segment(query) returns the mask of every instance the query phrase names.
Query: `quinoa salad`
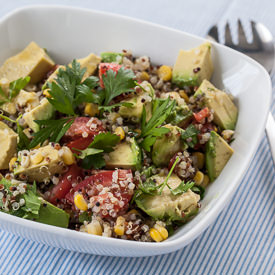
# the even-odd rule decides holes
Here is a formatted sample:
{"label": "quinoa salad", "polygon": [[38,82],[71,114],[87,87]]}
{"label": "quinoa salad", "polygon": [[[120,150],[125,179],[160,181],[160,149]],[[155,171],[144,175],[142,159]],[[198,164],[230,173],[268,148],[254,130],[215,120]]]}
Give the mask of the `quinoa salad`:
{"label": "quinoa salad", "polygon": [[134,56],[131,51],[92,53],[82,59],[75,59],[67,65],[55,64],[48,51],[32,41],[25,49],[5,61],[0,68],[0,211],[26,219],[95,235],[121,239],[148,242],[162,242],[198,213],[207,187],[218,177],[233,153],[231,145],[238,116],[238,110],[231,95],[213,85],[210,81],[214,70],[211,55],[211,44],[206,42],[193,49],[180,51],[174,65],[152,63],[149,56]]}

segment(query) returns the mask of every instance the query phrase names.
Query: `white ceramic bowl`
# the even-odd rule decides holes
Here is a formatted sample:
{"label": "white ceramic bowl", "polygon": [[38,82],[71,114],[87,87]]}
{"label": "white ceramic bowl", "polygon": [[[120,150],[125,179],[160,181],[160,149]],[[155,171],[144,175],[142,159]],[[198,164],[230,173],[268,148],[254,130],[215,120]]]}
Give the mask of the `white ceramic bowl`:
{"label": "white ceramic bowl", "polygon": [[[242,54],[223,46],[214,43],[212,53],[215,71],[212,80],[217,87],[227,89],[235,96],[239,109],[239,117],[236,130],[236,139],[232,145],[235,153],[226,166],[217,180],[208,188],[199,213],[194,219],[185,225],[167,240],[161,243],[146,243],[121,240],[95,236],[21,219],[4,213],[0,213],[0,225],[2,229],[25,238],[53,246],[81,252],[104,255],[125,256],[146,256],[167,253],[184,247],[204,231],[215,219],[234,193],[248,166],[263,133],[271,98],[271,82],[268,74],[258,63]],[[92,52],[98,54],[103,51],[119,51],[123,49],[131,49],[136,56],[147,55],[151,57],[153,62],[160,64],[174,64],[179,50],[192,48],[202,43],[204,39],[189,34],[150,23],[121,16],[100,12],[75,8],[55,6],[35,6],[20,9],[8,15],[0,21],[0,63],[10,56],[21,50],[31,41],[35,41],[40,45],[48,49],[49,53],[58,64],[66,64],[74,58],[83,57]]]}

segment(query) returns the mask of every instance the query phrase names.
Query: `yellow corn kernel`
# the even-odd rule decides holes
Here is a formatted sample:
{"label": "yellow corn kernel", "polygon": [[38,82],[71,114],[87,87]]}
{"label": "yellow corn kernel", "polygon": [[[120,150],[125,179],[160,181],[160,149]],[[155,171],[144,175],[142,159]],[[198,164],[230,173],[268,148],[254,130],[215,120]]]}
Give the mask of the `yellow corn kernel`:
{"label": "yellow corn kernel", "polygon": [[120,140],[123,140],[125,137],[125,133],[122,127],[117,127],[114,132],[116,135],[120,136]]}
{"label": "yellow corn kernel", "polygon": [[12,171],[14,170],[14,166],[17,160],[17,159],[18,158],[14,157],[10,160],[9,165],[9,170]]}
{"label": "yellow corn kernel", "polygon": [[200,170],[204,167],[205,161],[205,155],[203,153],[199,152],[194,152],[193,155],[196,159],[197,161],[197,165],[199,170],[200,168]]}
{"label": "yellow corn kernel", "polygon": [[154,228],[151,228],[149,232],[151,237],[155,242],[159,242],[163,241],[163,239],[159,231]]}
{"label": "yellow corn kernel", "polygon": [[204,179],[204,175],[201,171],[197,171],[195,175],[194,180],[196,184],[197,185],[201,185]]}
{"label": "yellow corn kernel", "polygon": [[62,157],[63,161],[65,165],[73,165],[71,164],[75,163],[75,158],[72,152],[68,147],[64,146],[65,147],[62,147],[63,152]]}
{"label": "yellow corn kernel", "polygon": [[143,71],[142,73],[141,71],[140,80],[144,81],[148,81],[149,79],[149,74],[145,71]]}
{"label": "yellow corn kernel", "polygon": [[155,224],[154,227],[160,234],[164,241],[165,240],[168,238],[168,233],[167,229],[163,226],[158,225],[160,224]]}
{"label": "yellow corn kernel", "polygon": [[49,92],[49,89],[45,89],[43,92],[43,95],[48,98],[51,98],[52,97]]}
{"label": "yellow corn kernel", "polygon": [[204,178],[202,183],[201,186],[205,188],[207,187],[210,181],[209,177],[206,175],[204,175]]}
{"label": "yellow corn kernel", "polygon": [[162,65],[158,70],[157,73],[160,79],[164,80],[162,81],[167,81],[171,80],[172,76],[172,71],[171,67],[170,67],[166,65]]}
{"label": "yellow corn kernel", "polygon": [[93,221],[86,226],[87,230],[88,235],[89,234],[101,236],[102,234],[102,227],[99,221],[97,220],[91,220]]}
{"label": "yellow corn kernel", "polygon": [[85,211],[87,211],[88,207],[88,205],[84,198],[82,194],[77,194],[74,198],[74,203],[76,207],[80,210]]}
{"label": "yellow corn kernel", "polygon": [[31,162],[36,165],[37,164],[38,164],[42,162],[44,158],[42,154],[40,153],[42,152],[37,152],[36,154],[32,155],[31,156]]}
{"label": "yellow corn kernel", "polygon": [[186,103],[189,103],[189,97],[188,96],[184,90],[180,90],[179,93],[181,98],[183,98]]}
{"label": "yellow corn kernel", "polygon": [[121,216],[119,216],[116,221],[116,223],[114,227],[114,231],[116,234],[116,235],[120,236],[124,235],[125,227],[125,218]]}
{"label": "yellow corn kernel", "polygon": [[85,106],[84,112],[85,114],[90,116],[92,117],[98,114],[99,114],[99,112],[98,105],[93,103],[87,103]]}

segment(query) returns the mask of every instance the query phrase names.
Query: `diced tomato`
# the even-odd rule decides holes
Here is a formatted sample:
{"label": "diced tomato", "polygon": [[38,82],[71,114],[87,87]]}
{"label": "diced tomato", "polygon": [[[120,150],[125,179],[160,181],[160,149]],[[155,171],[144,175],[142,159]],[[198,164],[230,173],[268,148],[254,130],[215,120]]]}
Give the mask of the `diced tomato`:
{"label": "diced tomato", "polygon": [[108,70],[112,70],[116,72],[118,72],[118,71],[122,66],[118,64],[112,63],[100,63],[99,68],[99,74],[100,84],[101,88],[104,88],[104,85],[102,77],[102,76],[104,73],[105,75]]}
{"label": "diced tomato", "polygon": [[75,164],[74,164],[70,166],[68,171],[64,174],[62,176],[58,184],[53,187],[50,192],[50,197],[49,195],[48,201],[54,204],[57,204],[60,200],[65,198],[66,194],[71,190],[73,182],[74,183],[79,183],[83,178],[84,177],[82,169],[80,168]]}
{"label": "diced tomato", "polygon": [[110,171],[104,170],[106,171],[101,171],[87,178],[81,182],[76,186],[66,195],[66,199],[72,204],[74,203],[74,198],[75,194],[80,193],[92,204],[92,211],[100,215],[104,218],[109,217],[115,217],[126,212],[129,206],[129,203],[132,197],[134,190],[133,182],[133,178],[131,170],[120,170]]}
{"label": "diced tomato", "polygon": [[208,117],[210,113],[208,107],[205,108],[200,111],[201,112],[195,113],[193,114],[196,121],[200,123],[204,118]]}
{"label": "diced tomato", "polygon": [[93,140],[95,136],[101,132],[105,132],[105,128],[102,123],[101,121],[96,118],[82,117],[77,117],[62,139],[63,142],[67,143],[67,145],[70,149],[75,148],[81,150],[83,150],[87,148]]}
{"label": "diced tomato", "polygon": [[93,136],[89,136],[86,138],[80,138],[76,140],[70,142],[65,145],[70,148],[72,152],[78,154],[76,153],[80,153],[78,151],[73,149],[74,148],[79,150],[83,150],[87,148],[92,142],[94,138]]}

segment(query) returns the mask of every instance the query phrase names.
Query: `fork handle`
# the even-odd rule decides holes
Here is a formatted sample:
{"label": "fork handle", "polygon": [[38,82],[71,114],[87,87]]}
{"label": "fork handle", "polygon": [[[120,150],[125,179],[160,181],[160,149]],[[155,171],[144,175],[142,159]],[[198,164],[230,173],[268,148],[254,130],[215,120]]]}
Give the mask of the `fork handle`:
{"label": "fork handle", "polygon": [[269,112],[266,125],[266,128],[265,128],[269,143],[270,144],[271,152],[274,164],[275,166],[275,121],[271,113],[272,112]]}

